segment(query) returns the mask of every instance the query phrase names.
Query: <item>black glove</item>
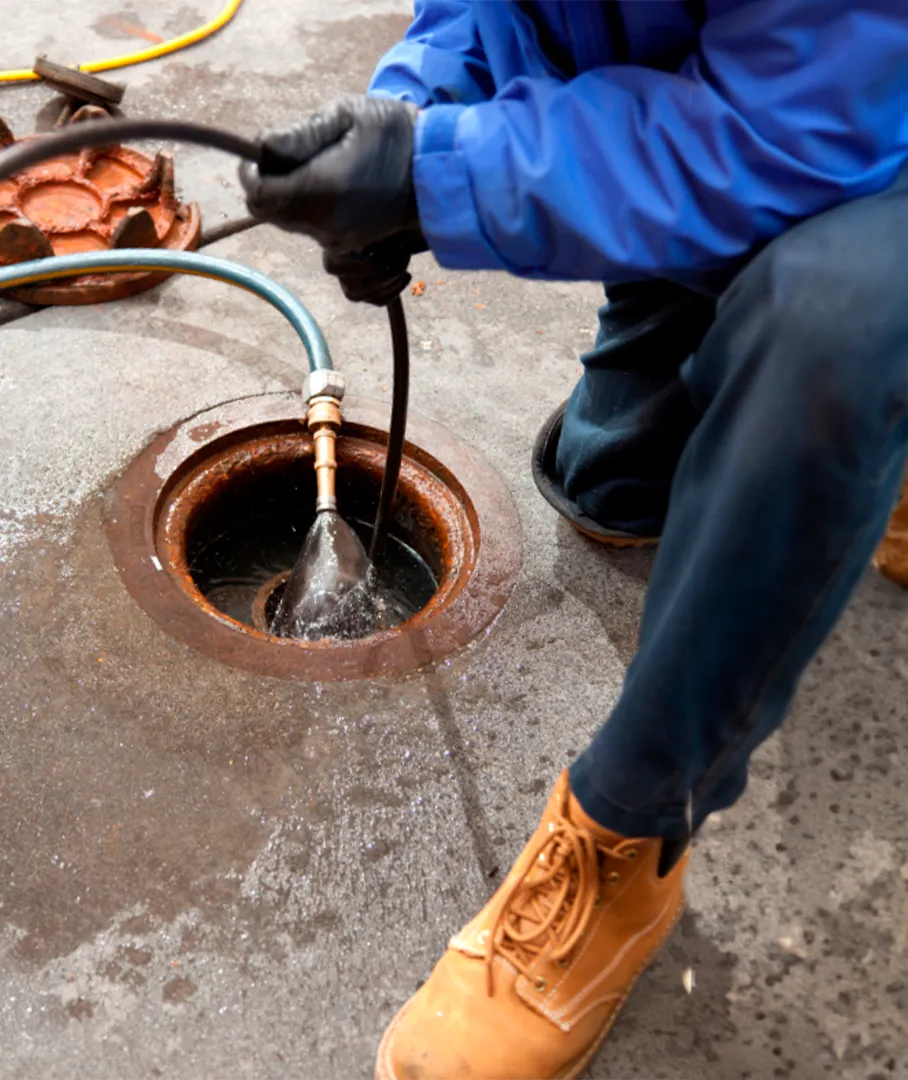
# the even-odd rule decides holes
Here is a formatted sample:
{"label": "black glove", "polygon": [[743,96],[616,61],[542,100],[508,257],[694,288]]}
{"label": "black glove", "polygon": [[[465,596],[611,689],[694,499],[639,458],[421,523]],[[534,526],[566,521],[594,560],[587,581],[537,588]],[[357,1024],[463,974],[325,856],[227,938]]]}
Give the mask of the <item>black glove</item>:
{"label": "black glove", "polygon": [[362,252],[356,253],[326,249],[323,254],[323,264],[326,271],[339,279],[342,290],[349,300],[369,303],[378,306],[385,306],[405,289],[411,279],[408,269],[410,256],[429,249],[420,231],[416,230],[396,234],[379,241]]}
{"label": "black glove", "polygon": [[413,131],[417,109],[396,99],[361,97],[342,98],[289,130],[267,134],[262,141],[262,159],[259,167],[246,162],[239,171],[251,215],[315,239],[322,247],[340,251],[361,251],[385,237],[419,226],[412,175]]}

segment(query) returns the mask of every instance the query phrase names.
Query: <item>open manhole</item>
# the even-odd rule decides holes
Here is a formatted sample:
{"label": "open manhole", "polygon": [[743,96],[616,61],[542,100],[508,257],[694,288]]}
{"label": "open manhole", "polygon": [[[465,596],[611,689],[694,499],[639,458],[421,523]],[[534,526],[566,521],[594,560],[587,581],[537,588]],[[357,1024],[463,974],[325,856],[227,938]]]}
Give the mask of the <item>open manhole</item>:
{"label": "open manhole", "polygon": [[[113,492],[105,520],[118,569],[133,598],[164,630],[202,653],[230,665],[281,678],[316,681],[402,675],[453,652],[483,632],[506,603],[521,562],[520,523],[513,500],[499,476],[483,458],[440,425],[412,413],[388,553],[382,572],[384,585],[395,596],[396,626],[357,640],[304,642],[276,637],[268,633],[269,620],[314,515],[315,489],[312,441],[300,419],[304,409],[297,395],[272,394],[231,402],[197,415],[160,436],[133,462]],[[375,403],[348,398],[344,403],[344,425],[338,441],[338,497],[341,514],[367,539],[377,504],[385,456],[387,410]]]}

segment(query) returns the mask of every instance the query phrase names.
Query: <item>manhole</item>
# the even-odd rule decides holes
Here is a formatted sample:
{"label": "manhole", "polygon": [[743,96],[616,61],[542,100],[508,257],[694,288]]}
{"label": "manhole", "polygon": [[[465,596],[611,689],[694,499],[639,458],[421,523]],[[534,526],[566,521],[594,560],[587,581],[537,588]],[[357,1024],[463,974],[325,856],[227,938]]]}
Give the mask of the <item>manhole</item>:
{"label": "manhole", "polygon": [[[122,578],[134,599],[165,631],[202,653],[228,664],[279,678],[320,681],[407,674],[462,647],[488,627],[506,603],[521,563],[521,529],[515,505],[501,478],[481,456],[440,425],[412,413],[385,573],[403,600],[397,625],[360,640],[301,642],[268,634],[268,620],[314,514],[315,485],[312,442],[301,421],[302,403],[297,395],[273,394],[231,402],[191,418],[155,439],[129,468],[113,491],[106,518],[108,537]],[[343,516],[366,535],[377,504],[385,451],[387,410],[375,402],[345,399],[343,428],[338,441],[338,499]]]}
{"label": "manhole", "polygon": [[[193,250],[198,246],[201,226],[198,206],[181,204],[175,197],[173,158],[163,150],[153,159],[131,148],[111,146],[54,158],[0,182],[0,266],[38,258],[120,248],[163,248],[173,250]],[[133,295],[154,286],[169,276],[165,271],[138,271],[118,274],[92,274],[10,290],[9,297],[24,303],[41,305],[97,303]],[[16,140],[0,119],[0,149],[13,144]]]}

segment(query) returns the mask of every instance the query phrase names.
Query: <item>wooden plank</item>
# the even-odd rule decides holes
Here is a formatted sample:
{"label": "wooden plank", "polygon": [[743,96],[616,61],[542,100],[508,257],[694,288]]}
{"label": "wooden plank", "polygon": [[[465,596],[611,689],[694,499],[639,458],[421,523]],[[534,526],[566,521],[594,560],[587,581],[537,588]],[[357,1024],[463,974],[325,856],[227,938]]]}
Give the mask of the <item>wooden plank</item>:
{"label": "wooden plank", "polygon": [[35,62],[33,70],[51,87],[80,101],[101,106],[119,105],[125,93],[125,85],[111,82],[90,74],[49,61],[46,57],[40,55]]}

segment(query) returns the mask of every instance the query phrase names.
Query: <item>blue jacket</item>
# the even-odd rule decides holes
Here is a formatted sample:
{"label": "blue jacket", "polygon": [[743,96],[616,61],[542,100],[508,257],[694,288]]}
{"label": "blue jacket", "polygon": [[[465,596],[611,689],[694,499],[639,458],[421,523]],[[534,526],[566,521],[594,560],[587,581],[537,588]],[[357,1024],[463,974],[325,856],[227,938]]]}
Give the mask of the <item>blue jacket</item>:
{"label": "blue jacket", "polygon": [[854,197],[884,189],[908,157],[908,0],[587,0],[522,3],[512,0],[415,0],[415,22],[378,66],[369,92],[403,97],[427,108],[417,122],[414,169],[418,205],[426,238],[442,265],[464,269],[496,268],[534,278],[624,281],[659,275],[708,292],[718,292],[746,256],[799,220]]}

